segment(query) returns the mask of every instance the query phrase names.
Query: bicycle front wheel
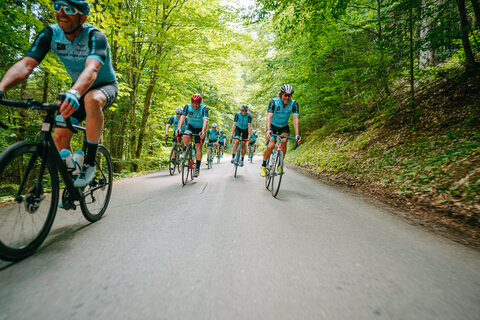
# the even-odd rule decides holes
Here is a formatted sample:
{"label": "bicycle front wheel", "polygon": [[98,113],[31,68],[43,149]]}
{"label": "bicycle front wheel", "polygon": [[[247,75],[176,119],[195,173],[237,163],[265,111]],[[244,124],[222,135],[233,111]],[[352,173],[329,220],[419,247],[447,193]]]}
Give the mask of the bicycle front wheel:
{"label": "bicycle front wheel", "polygon": [[265,188],[266,186],[267,190],[271,190],[270,188],[272,177],[271,172],[272,174],[272,168],[271,163],[275,161],[273,161],[274,156],[272,154],[269,159],[267,159],[266,171],[265,182]]}
{"label": "bicycle front wheel", "polygon": [[19,142],[6,149],[0,156],[0,258],[9,261],[14,261],[22,259],[30,255],[40,246],[47,236],[53,223],[57,209],[59,196],[59,187],[58,176],[54,161],[42,158],[42,144],[30,142]]}
{"label": "bicycle front wheel", "polygon": [[97,151],[95,159],[96,173],[91,183],[84,188],[83,192],[83,196],[80,202],[80,206],[83,214],[86,219],[91,222],[96,222],[103,216],[108,206],[111,195],[113,182],[112,162],[109,154],[107,150],[103,145],[99,145]]}
{"label": "bicycle front wheel", "polygon": [[169,171],[170,175],[174,175],[175,171],[176,163],[176,159],[175,154],[176,156],[176,152],[175,148],[172,148],[170,155],[169,162]]}
{"label": "bicycle front wheel", "polygon": [[191,152],[190,148],[186,148],[186,149],[184,152],[183,160],[182,165],[182,185],[185,185],[188,179],[188,174],[190,170]]}
{"label": "bicycle front wheel", "polygon": [[272,193],[273,197],[276,197],[279,191],[282,178],[283,174],[283,151],[279,150],[272,169],[271,168],[272,176],[271,174]]}

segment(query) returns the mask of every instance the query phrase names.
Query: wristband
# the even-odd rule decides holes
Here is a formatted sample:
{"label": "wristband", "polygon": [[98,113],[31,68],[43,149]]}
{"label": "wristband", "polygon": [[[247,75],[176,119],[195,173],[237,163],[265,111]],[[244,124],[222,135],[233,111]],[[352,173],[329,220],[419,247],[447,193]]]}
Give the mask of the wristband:
{"label": "wristband", "polygon": [[77,90],[73,89],[69,89],[67,92],[74,94],[78,101],[79,99],[80,101],[81,96],[79,92]]}

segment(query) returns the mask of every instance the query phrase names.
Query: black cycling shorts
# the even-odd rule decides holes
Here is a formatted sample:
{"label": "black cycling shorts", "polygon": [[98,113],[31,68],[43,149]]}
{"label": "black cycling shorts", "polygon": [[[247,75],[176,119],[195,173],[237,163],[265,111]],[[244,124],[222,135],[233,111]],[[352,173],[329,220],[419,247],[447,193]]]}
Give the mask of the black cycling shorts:
{"label": "black cycling shorts", "polygon": [[237,127],[236,126],[234,136],[239,138],[243,140],[246,139],[248,139],[248,129],[240,129]]}
{"label": "black cycling shorts", "polygon": [[289,134],[290,132],[289,125],[287,125],[283,127],[277,127],[273,125],[271,125],[271,130],[273,134],[282,135],[280,134],[285,133]]}
{"label": "black cycling shorts", "polygon": [[[202,130],[202,128],[195,128],[188,124],[184,134],[188,134],[190,132],[194,134],[200,134],[200,133]],[[194,138],[194,142],[197,144],[200,143],[200,138],[199,136],[195,136]]]}
{"label": "black cycling shorts", "polygon": [[98,90],[102,92],[107,98],[107,102],[103,108],[103,109],[108,108],[114,103],[117,97],[118,93],[118,87],[116,82],[107,84],[99,85],[95,87],[91,87],[79,100],[80,105],[79,109],[75,111],[71,116],[76,119],[80,123],[86,118],[86,114],[84,102],[84,98],[88,92],[94,90]]}

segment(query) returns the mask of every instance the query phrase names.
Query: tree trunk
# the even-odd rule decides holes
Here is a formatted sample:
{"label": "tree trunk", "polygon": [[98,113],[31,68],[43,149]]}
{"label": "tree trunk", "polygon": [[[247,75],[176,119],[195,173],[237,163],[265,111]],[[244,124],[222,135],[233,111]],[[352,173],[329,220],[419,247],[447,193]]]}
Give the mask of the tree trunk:
{"label": "tree trunk", "polygon": [[[422,49],[420,50],[419,61],[419,68],[421,69],[425,69],[431,62],[433,58],[433,56],[432,52],[429,48],[430,44],[430,42],[426,40],[428,33],[430,30],[430,20],[431,18],[427,16],[428,17],[424,17],[420,31],[421,45]],[[426,4],[426,0],[422,0],[422,11],[425,11]]]}
{"label": "tree trunk", "polygon": [[150,114],[150,108],[152,101],[152,95],[154,91],[157,82],[158,62],[154,65],[154,68],[147,90],[144,103],[144,108],[140,128],[136,153],[136,157],[138,160],[141,156],[143,145],[146,129],[148,118]]}
{"label": "tree trunk", "polygon": [[461,29],[461,39],[465,54],[465,66],[467,71],[472,69],[476,66],[475,60],[469,39],[469,30],[470,28],[468,20],[465,5],[465,0],[456,0],[459,12],[460,23]]}
{"label": "tree trunk", "polygon": [[413,3],[411,3],[409,14],[409,31],[410,35],[409,39],[410,53],[409,57],[410,63],[409,72],[410,70],[410,92],[411,98],[410,105],[412,113],[412,123],[416,123],[416,109],[415,102],[414,73],[414,45],[413,36],[414,28],[413,13],[413,9],[412,7]]}
{"label": "tree trunk", "polygon": [[480,30],[480,5],[478,1],[479,0],[471,0],[472,6],[474,11],[475,19],[475,23],[476,29]]}

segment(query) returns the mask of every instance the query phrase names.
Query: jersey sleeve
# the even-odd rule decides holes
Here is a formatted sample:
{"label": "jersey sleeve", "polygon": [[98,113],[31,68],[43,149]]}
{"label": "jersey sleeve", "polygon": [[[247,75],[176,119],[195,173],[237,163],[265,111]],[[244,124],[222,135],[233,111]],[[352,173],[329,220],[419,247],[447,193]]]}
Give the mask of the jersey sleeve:
{"label": "jersey sleeve", "polygon": [[238,118],[239,116],[237,112],[234,117],[234,121],[232,122],[238,122]]}
{"label": "jersey sleeve", "polygon": [[208,119],[208,108],[206,107],[205,106],[202,112],[203,116],[204,119]]}
{"label": "jersey sleeve", "polygon": [[170,117],[170,118],[167,124],[168,124],[172,125],[174,122],[174,117],[176,116],[174,116]]}
{"label": "jersey sleeve", "polygon": [[292,114],[295,115],[299,115],[299,107],[297,102],[295,101],[292,107]]}
{"label": "jersey sleeve", "polygon": [[50,27],[46,27],[38,34],[34,42],[27,51],[26,56],[34,59],[40,63],[44,58],[50,49],[50,45],[52,40],[53,35],[53,31]]}
{"label": "jersey sleeve", "polygon": [[273,99],[272,99],[269,104],[268,107],[267,113],[274,113],[275,107],[275,103]]}
{"label": "jersey sleeve", "polygon": [[186,105],[184,106],[186,107],[184,107],[182,115],[187,116],[188,114],[188,106],[189,108],[188,104]]}
{"label": "jersey sleeve", "polygon": [[103,33],[98,30],[95,30],[89,33],[89,49],[90,51],[88,57],[87,55],[87,59],[93,59],[98,60],[102,65],[105,63],[107,56],[107,50],[108,46],[106,37]]}
{"label": "jersey sleeve", "polygon": [[252,118],[250,114],[248,114],[247,121],[248,124],[251,124],[252,122]]}

